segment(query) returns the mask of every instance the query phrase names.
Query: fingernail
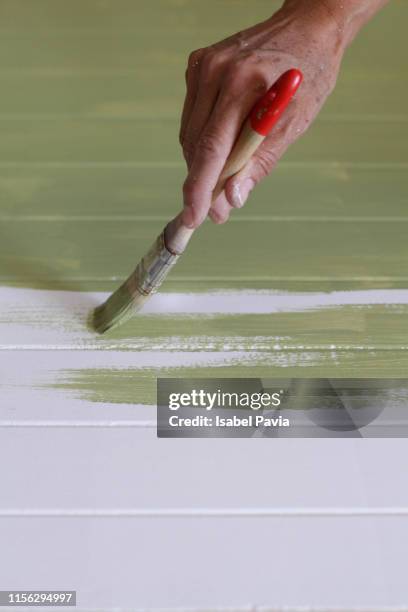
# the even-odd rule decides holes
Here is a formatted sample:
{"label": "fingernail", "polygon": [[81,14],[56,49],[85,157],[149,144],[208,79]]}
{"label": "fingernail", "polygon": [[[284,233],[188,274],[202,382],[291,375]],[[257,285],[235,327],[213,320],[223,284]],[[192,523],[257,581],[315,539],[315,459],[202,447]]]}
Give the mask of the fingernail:
{"label": "fingernail", "polygon": [[255,182],[251,178],[247,178],[242,182],[240,190],[243,203],[245,203],[250,193],[254,187],[255,186]]}
{"label": "fingernail", "polygon": [[183,211],[182,218],[182,222],[184,226],[190,229],[194,228],[194,215],[191,207],[185,207]]}
{"label": "fingernail", "polygon": [[232,191],[232,205],[236,208],[242,208],[247,200],[249,194],[253,188],[255,184],[252,178],[248,178],[239,183],[234,183]]}
{"label": "fingernail", "polygon": [[233,207],[236,208],[242,208],[242,207],[244,203],[242,199],[241,191],[239,183],[235,183],[233,186],[232,191],[231,202]]}

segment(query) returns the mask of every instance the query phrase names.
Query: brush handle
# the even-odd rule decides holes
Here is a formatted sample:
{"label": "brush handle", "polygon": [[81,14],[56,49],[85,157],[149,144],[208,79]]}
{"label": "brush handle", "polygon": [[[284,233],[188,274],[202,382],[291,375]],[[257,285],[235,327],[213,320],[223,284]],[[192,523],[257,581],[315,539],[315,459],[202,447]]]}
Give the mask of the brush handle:
{"label": "brush handle", "polygon": [[[284,73],[267,92],[255,105],[246,121],[222,171],[213,193],[212,199],[213,203],[223,190],[227,180],[239,172],[247,163],[263,141],[273,128],[285,110],[301,83],[303,77],[301,72],[295,68]],[[165,232],[167,248],[174,254],[181,254],[185,249],[195,230],[185,227],[181,222],[181,213],[167,225]]]}

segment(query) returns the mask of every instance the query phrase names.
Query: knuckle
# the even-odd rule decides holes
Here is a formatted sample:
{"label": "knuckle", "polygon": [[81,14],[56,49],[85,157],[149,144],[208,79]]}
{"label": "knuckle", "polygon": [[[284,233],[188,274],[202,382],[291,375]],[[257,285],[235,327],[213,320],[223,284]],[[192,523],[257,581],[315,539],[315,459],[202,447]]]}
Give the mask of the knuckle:
{"label": "knuckle", "polygon": [[191,204],[194,199],[194,198],[196,191],[196,186],[194,181],[188,176],[184,182],[183,187],[182,189],[185,200]]}
{"label": "knuckle", "polygon": [[254,75],[253,88],[255,92],[261,96],[263,96],[268,91],[269,87],[269,83],[267,78],[263,75]]}
{"label": "knuckle", "polygon": [[278,160],[278,156],[276,152],[272,149],[269,149],[258,152],[257,157],[257,162],[261,172],[261,176],[264,177],[268,175],[276,164]]}
{"label": "knuckle", "polygon": [[226,72],[226,78],[229,88],[240,89],[242,92],[243,82],[244,80],[244,86],[252,90],[259,95],[266,93],[269,87],[269,81],[267,75],[259,66],[255,66],[252,61],[245,58],[239,58],[232,63]]}
{"label": "knuckle", "polygon": [[193,143],[188,139],[184,138],[183,142],[182,143],[183,154],[186,160],[186,161],[190,161],[193,158],[195,149]]}
{"label": "knuckle", "polygon": [[183,151],[189,154],[193,154],[196,146],[194,139],[194,135],[195,131],[190,125],[186,126],[182,126],[180,130],[180,143],[183,149]]}
{"label": "knuckle", "polygon": [[242,52],[238,55],[235,61],[235,65],[242,67],[252,66],[260,61],[260,58],[257,52],[253,50],[247,50],[249,51]]}
{"label": "knuckle", "polygon": [[200,48],[191,52],[188,57],[187,67],[186,72],[186,78],[187,78],[190,72],[198,67],[205,52],[205,49]]}
{"label": "knuckle", "polygon": [[217,156],[222,145],[222,139],[217,132],[212,130],[208,130],[204,135],[200,137],[197,143],[197,150],[202,154],[209,156]]}
{"label": "knuckle", "polygon": [[205,54],[202,59],[202,66],[203,70],[209,71],[213,71],[219,68],[219,67],[225,60],[224,55],[221,50],[214,48],[210,48]]}
{"label": "knuckle", "polygon": [[192,65],[200,59],[204,51],[205,50],[200,48],[193,51],[189,54],[188,61],[188,65],[190,66]]}

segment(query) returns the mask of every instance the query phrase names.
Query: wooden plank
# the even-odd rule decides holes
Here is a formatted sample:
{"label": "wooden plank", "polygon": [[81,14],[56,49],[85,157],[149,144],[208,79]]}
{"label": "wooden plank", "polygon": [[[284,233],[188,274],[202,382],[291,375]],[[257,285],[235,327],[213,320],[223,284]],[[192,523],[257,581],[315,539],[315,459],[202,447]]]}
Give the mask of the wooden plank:
{"label": "wooden plank", "polygon": [[[134,67],[136,61],[150,60],[147,53],[155,49],[157,56],[169,60],[173,52],[181,49],[185,52],[199,46],[212,43],[236,31],[266,18],[279,6],[279,2],[253,1],[250,11],[246,2],[235,2],[233,12],[228,1],[215,0],[200,6],[200,1],[189,2],[188,11],[184,4],[162,0],[151,5],[143,4],[143,20],[140,19],[140,6],[129,0],[119,2],[114,9],[108,4],[99,4],[91,1],[75,4],[75,11],[64,9],[61,2],[46,0],[34,12],[27,1],[17,3],[15,8],[10,1],[2,5],[2,39],[0,43],[8,51],[15,45],[16,54],[1,53],[0,67],[21,67],[23,58],[26,66],[59,66],[69,64],[84,67],[94,66],[107,68],[118,63],[124,68]],[[388,73],[395,64],[395,58],[404,56],[404,29],[395,25],[404,22],[407,12],[405,0],[396,0],[368,26],[353,46],[354,56],[351,60],[354,66],[373,66],[378,73]],[[71,52],[67,54],[67,39],[81,40],[81,29],[88,53],[82,54],[81,44],[69,47]],[[52,41],[53,54],[49,53],[47,32]],[[393,42],[389,45],[383,45],[384,38]],[[159,48],[156,42],[158,38],[162,41]],[[38,31],[46,36],[36,37]],[[112,42],[106,45],[107,37]]]}
{"label": "wooden plank", "polygon": [[[68,66],[62,67],[0,68],[0,80],[3,90],[3,95],[0,101],[0,122],[5,122],[22,120],[29,122],[41,118],[53,122],[68,119],[90,119],[102,121],[118,121],[139,119],[153,121],[157,118],[178,121],[185,91],[184,74],[188,48],[167,59],[154,56],[146,58],[140,65],[136,56],[130,68],[123,68],[119,62],[118,66],[104,69]],[[356,123],[370,121],[377,122],[383,120],[387,122],[408,121],[404,101],[407,88],[405,75],[397,71],[379,75],[371,63],[358,69],[346,64],[341,72],[337,87],[319,116],[319,121],[345,122],[345,129],[351,133]],[[171,86],[164,85],[170,77],[172,81]]]}
{"label": "wooden plank", "polygon": [[[137,395],[145,403],[155,404],[156,398],[156,378],[161,377],[190,378],[215,378],[219,377],[232,378],[304,377],[309,378],[349,377],[374,378],[405,378],[408,366],[406,353],[396,349],[387,351],[375,350],[311,350],[299,349],[267,353],[246,352],[221,354],[220,362],[207,366],[165,368],[161,362],[161,367],[126,370],[109,366],[105,368],[99,366],[81,369],[74,366],[70,369],[66,366],[54,384],[55,388],[71,392],[75,397],[94,402],[123,403],[131,403]],[[214,356],[202,351],[199,356],[190,356],[190,360],[196,359],[202,363],[214,360]],[[176,356],[169,354],[168,359],[173,360]]]}
{"label": "wooden plank", "polygon": [[[14,470],[3,469],[0,474],[0,487],[8,494],[2,497],[0,513],[12,509],[44,510],[53,509],[72,511],[83,508],[107,510],[126,509],[153,514],[153,508],[165,515],[167,509],[186,509],[186,514],[200,511],[204,514],[224,510],[256,512],[263,508],[266,514],[273,515],[273,509],[282,509],[282,515],[290,515],[290,507],[301,515],[302,509],[325,508],[335,516],[337,508],[408,508],[407,475],[402,469],[390,480],[388,466],[403,464],[407,447],[403,440],[366,440],[364,452],[357,440],[259,440],[227,439],[222,442],[212,439],[176,441],[156,438],[154,429],[129,427],[115,428],[59,428],[47,427],[8,429],[0,425],[0,455],[3,465],[13,462]],[[265,479],[273,477],[273,486],[265,486]],[[28,489],[23,485],[31,481],[37,485]],[[362,484],[365,479],[373,486],[366,489]],[[386,454],[389,463],[383,461]]]}
{"label": "wooden plank", "polygon": [[[184,168],[177,141],[178,119],[184,92],[183,72],[189,50],[212,42],[268,16],[278,4],[263,0],[221,0],[158,0],[154,2],[75,0],[2,0],[0,30],[0,196],[1,200],[0,283],[38,288],[34,291],[0,288],[0,530],[4,561],[0,561],[0,574],[6,588],[77,588],[81,608],[218,608],[222,605],[248,611],[263,605],[359,606],[400,604],[406,596],[404,567],[407,496],[404,441],[374,440],[361,445],[352,440],[281,440],[278,444],[233,440],[178,443],[155,438],[155,381],[157,376],[217,377],[371,376],[407,377],[406,291],[391,292],[390,287],[406,287],[408,272],[406,251],[407,145],[405,31],[408,3],[398,0],[372,22],[347,55],[337,89],[312,132],[294,148],[270,180],[262,185],[249,205],[226,228],[204,227],[162,294],[154,298],[148,311],[106,338],[98,338],[85,329],[86,314],[103,296],[88,291],[113,288],[130,271],[171,212],[179,209]],[[298,292],[257,295],[248,290],[279,288]],[[221,289],[216,299],[225,311],[214,310],[208,288]],[[372,302],[371,288],[384,291],[385,298]],[[341,288],[348,292],[340,298],[326,292]],[[179,517],[168,517],[176,507],[187,511]],[[339,595],[339,575],[348,578]],[[230,296],[225,289],[245,289]]]}
{"label": "wooden plank", "polygon": [[[201,280],[204,288],[211,288],[213,281],[225,281],[229,286],[244,287],[253,280],[263,281],[265,288],[273,288],[276,280],[311,280],[326,282],[339,280],[359,282],[364,287],[366,282],[404,280],[408,277],[408,255],[406,249],[406,223],[384,222],[367,225],[364,221],[339,223],[269,222],[257,221],[250,223],[231,223],[221,227],[208,223],[200,230],[172,276],[185,282]],[[83,289],[87,289],[86,280],[110,280],[121,279],[130,273],[162,227],[162,221],[143,221],[138,223],[121,221],[73,223],[58,221],[53,223],[11,222],[3,224],[4,237],[0,245],[0,273],[3,284],[14,280],[24,281],[30,285],[47,281],[51,288],[64,288],[64,282],[77,279]],[[248,239],[248,232],[257,239]]]}
{"label": "wooden plank", "polygon": [[[256,609],[254,605],[280,607],[303,606],[332,608],[333,602],[344,609],[365,608],[368,597],[380,609],[405,600],[406,586],[404,561],[407,542],[405,519],[321,519],[317,520],[267,519],[230,520],[220,519],[191,520],[157,519],[126,520],[122,519],[17,519],[2,519],[2,542],[8,553],[6,562],[2,563],[2,578],[9,588],[21,588],[21,576],[25,577],[28,589],[43,584],[55,589],[66,583],[78,589],[78,605],[93,609],[135,609],[135,600],[139,609],[194,609],[217,610],[224,608],[249,611]],[[52,558],[52,562],[39,563],[39,550],[43,559]],[[274,476],[269,476],[264,487],[272,486]],[[343,576],[342,587],[339,592],[339,576]]]}
{"label": "wooden plank", "polygon": [[[91,218],[95,220],[105,216],[111,219],[127,216],[129,221],[149,216],[165,222],[170,214],[181,206],[181,186],[186,173],[182,161],[173,164],[142,167],[135,165],[89,167],[85,165],[32,165],[0,166],[0,182],[1,220],[24,219],[28,216],[31,222],[36,219],[45,224],[61,217],[79,223]],[[313,222],[315,217],[332,218],[362,217],[368,222],[386,218],[407,219],[408,191],[407,168],[403,166],[339,163],[324,163],[300,165],[282,161],[270,177],[258,186],[245,208],[230,218],[235,222],[258,216],[294,220],[299,217],[305,222]]]}
{"label": "wooden plank", "polygon": [[[104,122],[82,121],[77,119],[67,120],[59,122],[39,121],[30,122],[24,121],[20,122],[14,121],[3,126],[0,147],[0,163],[15,162],[33,163],[44,162],[68,162],[77,164],[81,162],[153,162],[162,161],[173,162],[181,159],[177,140],[178,126],[176,122],[160,121],[153,123],[146,123],[142,121]],[[295,143],[285,157],[286,161],[309,162],[335,161],[344,162],[406,163],[408,151],[408,122],[387,123],[375,123],[375,131],[370,123],[358,123],[353,126],[352,138],[348,130],[339,130],[337,125],[331,122],[318,122],[306,136]]]}
{"label": "wooden plank", "polygon": [[[252,3],[250,14],[245,3],[235,1],[233,13],[226,1],[213,3],[213,10],[196,2],[190,3],[188,10],[176,2],[163,1],[143,9],[144,19],[139,20],[140,7],[127,0],[114,12],[109,6],[88,2],[67,13],[60,3],[44,2],[33,15],[29,3],[3,4],[0,46],[0,79],[3,84],[3,93],[0,103],[0,117],[8,121],[20,113],[31,118],[35,114],[57,116],[85,114],[114,118],[156,116],[178,119],[184,91],[184,70],[188,54],[193,48],[209,44],[270,15],[272,5],[261,0]],[[403,1],[394,0],[365,30],[355,42],[345,59],[338,86],[322,116],[328,119],[341,115],[356,124],[369,115],[382,115],[388,120],[395,120],[396,115],[406,116],[404,101],[407,84],[404,69],[394,62],[396,57],[404,57],[405,43],[404,31],[394,26],[406,20],[407,6]],[[393,43],[385,48],[382,41],[389,38]],[[33,88],[33,79],[42,85]],[[208,16],[217,14],[216,22]],[[160,47],[156,43],[157,37],[162,41]]]}
{"label": "wooden plank", "polygon": [[145,310],[125,326],[103,337],[97,336],[86,328],[86,319],[92,307],[106,297],[98,294],[2,289],[0,293],[1,302],[0,325],[1,416],[6,421],[55,419],[64,422],[108,420],[114,408],[115,421],[134,419],[132,406],[138,406],[138,417],[150,421],[153,415],[142,407],[156,403],[156,378],[160,376],[177,377],[355,377],[405,377],[408,365],[408,336],[404,333],[408,299],[407,291],[382,290],[327,293],[286,294],[259,292],[200,294],[161,294],[154,297]]}
{"label": "wooden plank", "polygon": [[86,319],[92,307],[102,301],[108,294],[99,293],[52,291],[0,288],[0,349],[67,349],[96,350],[169,351],[189,351],[220,352],[252,351],[258,353],[286,353],[292,350],[307,351],[379,350],[408,349],[408,332],[404,323],[408,315],[408,290],[383,290],[385,289],[327,292],[308,292],[226,291],[191,293],[161,293],[152,297],[139,314],[125,325],[100,337],[87,328]]}
{"label": "wooden plank", "polygon": [[156,381],[157,377],[196,378],[315,378],[362,377],[406,378],[408,364],[407,351],[397,348],[383,350],[379,348],[297,348],[266,351],[250,350],[244,346],[241,350],[201,349],[193,350],[197,339],[193,338],[184,350],[169,349],[164,338],[161,348],[141,351],[121,350],[81,350],[80,346],[45,348],[35,347],[29,350],[0,350],[2,408],[0,417],[7,422],[50,420],[75,425],[75,421],[95,423],[114,421],[118,423],[136,419],[149,422],[154,421],[154,413],[142,407],[149,406],[153,409],[156,402]]}

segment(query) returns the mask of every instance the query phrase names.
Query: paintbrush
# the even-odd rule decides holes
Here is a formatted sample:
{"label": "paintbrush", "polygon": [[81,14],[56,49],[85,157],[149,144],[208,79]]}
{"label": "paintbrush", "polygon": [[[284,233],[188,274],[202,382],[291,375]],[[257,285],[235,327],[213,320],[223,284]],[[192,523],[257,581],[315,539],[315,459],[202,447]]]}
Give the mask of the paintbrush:
{"label": "paintbrush", "polygon": [[[160,286],[185,249],[194,232],[181,223],[181,213],[170,221],[128,279],[101,305],[94,310],[91,317],[91,325],[96,332],[102,333],[123,323],[139,311],[148,299]],[[255,105],[244,124],[239,136],[228,158],[211,197],[214,202],[223,189],[227,180],[242,169],[277,122],[289,103],[302,81],[302,73],[296,69],[291,69],[283,74],[260,100]]]}

